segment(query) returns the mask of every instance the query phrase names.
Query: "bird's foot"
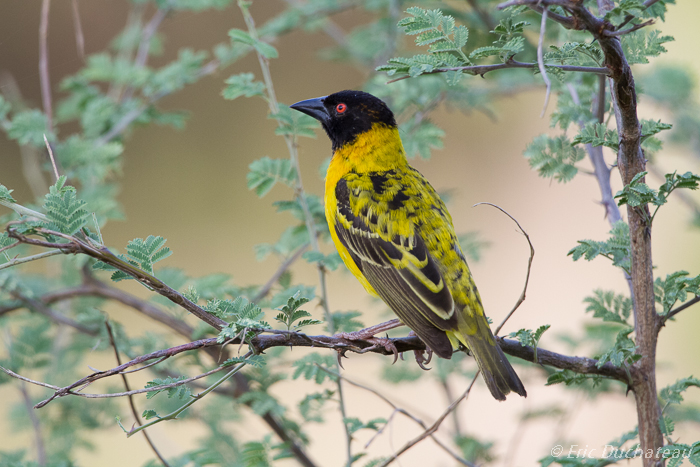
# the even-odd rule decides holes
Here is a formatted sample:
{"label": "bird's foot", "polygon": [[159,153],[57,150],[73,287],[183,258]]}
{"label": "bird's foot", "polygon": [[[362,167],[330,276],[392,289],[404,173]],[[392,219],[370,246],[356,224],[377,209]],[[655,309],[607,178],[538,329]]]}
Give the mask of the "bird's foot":
{"label": "bird's foot", "polygon": [[402,325],[398,319],[394,319],[389,321],[354,332],[346,332],[334,334],[334,337],[346,339],[352,341],[365,341],[373,344],[373,345],[362,350],[362,353],[379,348],[384,348],[387,352],[391,352],[394,356],[394,364],[398,358],[398,351],[390,338],[386,337],[375,337],[376,334],[398,327]]}
{"label": "bird's foot", "polygon": [[[432,359],[433,353],[432,349],[426,345],[426,350],[413,350],[415,358],[418,365],[424,370],[428,371],[431,369],[424,366],[430,363]],[[409,336],[417,336],[414,331],[409,332]],[[427,354],[427,358],[425,355],[423,354]]]}

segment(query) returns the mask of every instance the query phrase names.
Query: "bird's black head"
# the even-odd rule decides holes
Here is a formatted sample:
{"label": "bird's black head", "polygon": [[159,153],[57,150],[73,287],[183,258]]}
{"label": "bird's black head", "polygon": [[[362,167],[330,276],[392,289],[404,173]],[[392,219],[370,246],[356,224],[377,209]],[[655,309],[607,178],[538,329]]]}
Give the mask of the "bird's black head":
{"label": "bird's black head", "polygon": [[374,124],[382,124],[389,127],[396,127],[396,122],[393,113],[383,101],[367,92],[346,90],[322,97],[301,101],[289,106],[294,109],[302,112],[320,121],[332,142],[334,150],[354,141],[358,135],[370,130]]}

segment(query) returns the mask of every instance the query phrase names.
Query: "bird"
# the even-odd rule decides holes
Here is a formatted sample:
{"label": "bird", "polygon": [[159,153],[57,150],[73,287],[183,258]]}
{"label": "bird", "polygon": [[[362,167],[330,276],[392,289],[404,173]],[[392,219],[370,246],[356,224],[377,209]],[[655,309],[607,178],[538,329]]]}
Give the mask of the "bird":
{"label": "bird", "polygon": [[487,386],[494,398],[503,401],[511,391],[525,397],[526,390],[498,344],[489,326],[479,294],[455,232],[451,216],[439,195],[424,176],[409,165],[393,112],[381,99],[363,91],[345,90],[325,96],[301,101],[289,106],[320,121],[332,144],[332,156],[325,180],[325,212],[332,239],[344,263],[370,294],[381,298],[397,316],[405,324],[439,357],[449,359],[461,342],[475,358]]}

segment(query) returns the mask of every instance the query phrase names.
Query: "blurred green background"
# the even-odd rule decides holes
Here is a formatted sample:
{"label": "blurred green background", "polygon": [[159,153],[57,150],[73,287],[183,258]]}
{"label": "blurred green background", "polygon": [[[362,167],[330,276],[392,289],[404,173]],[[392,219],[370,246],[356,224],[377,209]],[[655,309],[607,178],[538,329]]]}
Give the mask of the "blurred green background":
{"label": "blurred green background", "polygon": [[[434,120],[446,133],[444,149],[434,152],[431,161],[417,160],[413,164],[440,190],[454,192],[449,207],[459,232],[476,231],[491,244],[480,261],[471,266],[488,314],[498,323],[521,294],[528,257],[527,244],[508,219],[492,207],[471,205],[484,201],[497,204],[516,217],[529,234],[537,250],[526,300],[502,333],[549,324],[553,326],[540,343],[545,349],[568,351],[555,335],[575,331],[588,320],[581,300],[597,287],[627,292],[622,275],[603,260],[575,263],[565,254],[580,238],[603,239],[609,230],[594,178],[581,175],[568,184],[549,183],[530,170],[521,153],[535,135],[550,131],[547,118],[540,119],[545,86],[495,103],[496,119],[480,113],[466,115],[444,106],[435,113]],[[102,232],[107,244],[121,247],[133,238],[161,234],[175,253],[162,264],[185,269],[194,276],[226,271],[241,285],[265,282],[279,266],[275,257],[256,262],[254,244],[275,241],[288,224],[285,214],[277,214],[270,202],[289,197],[279,186],[262,200],[246,188],[247,165],[261,156],[288,157],[283,138],[274,136],[275,122],[267,118],[267,107],[260,99],[223,100],[220,93],[229,74],[248,71],[260,76],[257,59],[251,54],[231,68],[208,77],[161,102],[167,109],[187,109],[190,115],[183,132],[164,127],[137,128],[127,137],[121,195],[126,221],[109,223]],[[519,442],[517,465],[532,465],[562,432],[586,445],[597,446],[637,424],[632,396],[610,396],[591,402],[560,387],[544,387],[543,379],[525,376],[528,399],[511,398],[505,403],[494,402],[481,380],[459,412],[467,429],[500,442],[496,450],[504,460],[521,412],[553,403],[576,408],[574,415],[555,427],[551,422],[535,422]],[[324,33],[293,32],[275,44],[281,56],[270,63],[278,98],[285,104],[361,86],[368,74],[352,66],[321,60],[318,52],[334,44]],[[39,1],[4,0],[0,16],[0,72],[10,75],[27,102],[40,108],[38,56]],[[245,27],[239,10],[230,8],[219,12],[181,13],[165,19],[160,30],[166,38],[162,55],[151,60],[154,65],[169,62],[183,46],[206,50],[227,39],[228,29]],[[656,276],[681,269],[700,273],[699,231],[688,226],[692,215],[675,199],[660,212],[654,231]],[[660,388],[681,377],[700,374],[700,342],[696,338],[700,314],[691,307],[660,333],[658,383]],[[382,357],[352,355],[344,364],[349,376],[384,391],[429,419],[435,419],[447,404],[436,384],[427,381],[392,387],[376,380]],[[658,28],[676,38],[661,61],[680,64],[700,75],[700,31],[694,23],[700,15],[699,1],[679,0]],[[70,1],[52,1],[49,32],[50,72],[55,99],[60,79],[83,65],[76,50]],[[152,456],[141,437],[126,439],[117,424],[94,433],[95,450],[80,450],[81,465],[140,465]],[[90,0],[79,2],[87,54],[103,50],[127,20],[127,2]],[[371,300],[351,275],[336,270],[329,279],[331,310],[363,310],[366,325],[385,319],[384,306]],[[10,413],[24,409],[18,390],[11,384],[0,387],[0,444],[4,447],[33,449],[29,431],[18,432],[10,421]],[[0,138],[0,178],[21,204],[35,199],[22,174],[22,157],[15,142]],[[308,192],[321,194],[324,186],[317,167],[330,155],[330,143],[320,131],[316,140],[302,140],[300,154],[303,181]],[[202,430],[195,422],[170,422],[150,430],[161,450],[170,455],[189,449]],[[343,441],[338,419],[312,429],[310,453],[320,465],[337,465]],[[687,155],[686,148],[666,144],[658,158],[664,171],[700,171],[700,157]],[[390,409],[368,393],[348,387],[348,410],[360,417],[390,416]],[[403,467],[453,464],[443,452],[426,441],[400,459]],[[407,423],[396,424],[369,448],[379,453],[389,453],[419,431]],[[136,333],[159,326],[128,310],[113,304],[106,311]],[[286,6],[286,2],[258,1],[250,9],[259,25]],[[346,30],[366,19],[366,14],[351,10],[333,16],[337,25]],[[291,400],[308,388],[307,382],[283,382],[278,389],[281,400]],[[301,262],[294,266],[295,275],[308,285],[318,282],[314,267]],[[85,364],[99,369],[113,366],[110,355],[86,355]],[[682,425],[677,433],[683,442],[695,441],[700,434],[697,425]],[[252,415],[244,421],[251,439],[264,432],[265,427]],[[647,118],[665,118],[659,109],[646,104],[642,95],[640,114]],[[145,297],[144,289],[133,283],[119,286]],[[613,192],[620,189],[619,174],[613,171]],[[686,400],[700,403],[700,394],[690,391]],[[119,401],[122,415],[127,415],[126,401]],[[37,398],[45,392],[37,387],[30,390]],[[321,308],[311,307],[315,317],[321,317]],[[595,420],[603,414],[604,426]]]}

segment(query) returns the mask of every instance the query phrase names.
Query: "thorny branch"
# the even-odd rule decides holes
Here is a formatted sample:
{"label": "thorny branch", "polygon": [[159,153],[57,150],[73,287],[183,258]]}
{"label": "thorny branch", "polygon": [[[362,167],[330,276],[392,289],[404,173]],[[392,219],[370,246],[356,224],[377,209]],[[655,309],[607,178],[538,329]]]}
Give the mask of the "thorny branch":
{"label": "thorny branch", "polygon": [[[40,409],[57,398],[69,395],[76,395],[89,398],[118,397],[175,387],[182,385],[226,368],[218,367],[203,374],[178,382],[156,387],[111,394],[84,394],[79,392],[96,381],[116,375],[132,372],[125,370],[138,365],[144,365],[134,371],[139,371],[148,367],[151,360],[163,360],[188,351],[221,346],[216,338],[206,338],[142,355],[111,369],[92,373],[65,387],[59,387],[29,379],[2,367],[0,369],[10,376],[37,385],[55,390],[54,395],[34,406]],[[313,336],[298,332],[266,329],[258,330],[259,334],[246,343],[257,355],[272,347],[303,347],[322,348],[359,353],[370,352],[393,357],[393,352],[366,340],[350,340],[340,337],[320,335]],[[537,351],[538,363],[560,369],[567,369],[582,374],[598,375],[628,384],[628,377],[624,368],[615,366],[608,362],[600,367],[598,360],[585,357],[567,356],[538,347]],[[497,338],[498,343],[505,353],[530,362],[534,361],[535,349],[512,339]],[[390,339],[399,352],[425,350],[425,345],[418,337],[410,336]],[[238,337],[229,341],[226,345],[240,345],[242,340]]]}

